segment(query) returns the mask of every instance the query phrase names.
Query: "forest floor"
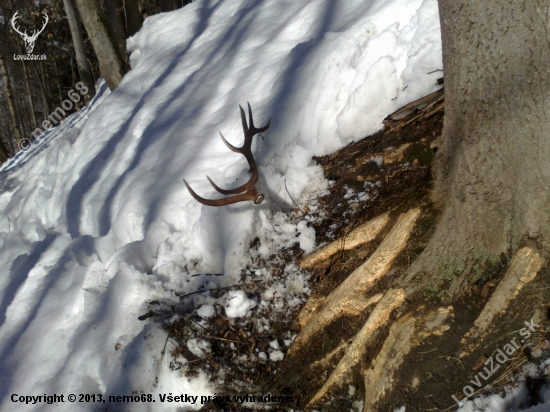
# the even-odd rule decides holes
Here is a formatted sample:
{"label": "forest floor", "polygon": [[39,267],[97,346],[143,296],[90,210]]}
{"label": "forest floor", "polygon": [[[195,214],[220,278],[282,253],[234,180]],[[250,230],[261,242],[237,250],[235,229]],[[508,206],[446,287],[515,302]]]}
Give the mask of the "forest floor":
{"label": "forest floor", "polygon": [[[474,323],[509,266],[510,257],[503,256],[500,263],[489,268],[476,280],[463,300],[453,303],[453,316],[447,331],[427,337],[407,354],[393,377],[391,385],[379,399],[375,410],[391,412],[405,405],[407,411],[433,411],[456,410],[458,405],[452,398],[463,399],[462,390],[467,385],[473,386],[477,393],[505,391],[510,380],[526,379],[532,395],[528,402],[536,404],[537,388],[546,381],[526,376],[522,368],[527,362],[550,357],[546,332],[549,325],[546,304],[550,299],[550,272],[547,267],[542,268],[534,280],[526,285],[507,310],[497,316],[490,332],[470,355],[459,359],[462,337]],[[369,294],[384,292],[393,287],[423,250],[433,233],[440,213],[430,201],[431,165],[442,132],[444,100],[442,92],[418,106],[413,105],[389,117],[383,130],[322,158],[314,158],[323,168],[325,177],[331,181],[330,194],[319,199],[315,212],[324,211],[324,218],[313,222],[317,244],[329,243],[344,236],[356,227],[389,211],[390,223],[395,222],[400,214],[419,207],[421,213],[405,246],[394,261],[388,273],[379,280]],[[175,322],[170,329],[171,336],[179,345],[171,352],[174,357],[183,356],[189,361],[184,365],[173,364],[174,370],[184,366],[187,377],[202,371],[209,373],[221,396],[202,409],[212,411],[257,410],[262,403],[271,410],[303,410],[326,381],[343,355],[336,349],[351,341],[371,314],[372,306],[357,316],[342,316],[306,343],[303,349],[276,362],[256,354],[267,352],[270,347],[285,353],[300,328],[296,319],[302,305],[298,305],[283,316],[275,312],[263,311],[262,316],[269,318],[270,330],[258,328],[252,318],[246,318],[236,323],[219,314],[210,320],[207,332],[211,343],[211,355],[201,358],[193,355],[186,345],[187,340],[201,330],[195,322]],[[378,353],[388,336],[391,323],[408,312],[423,313],[444,305],[440,293],[429,288],[395,310],[347,381],[314,407],[323,411],[362,411],[365,398],[365,386],[361,371]],[[393,225],[388,224],[374,240],[352,250],[342,250],[310,269],[308,281],[314,298],[325,297],[374,253]],[[532,319],[540,325],[515,355],[478,388],[471,383],[485,366],[484,362],[499,349],[504,347]],[[299,246],[295,245],[270,259],[256,262],[256,267],[264,267],[284,277],[284,265],[298,263],[303,256]],[[264,398],[254,403],[235,401],[233,396],[247,394],[283,396],[275,403]],[[313,211],[304,205],[293,212],[297,220]],[[255,284],[243,288],[247,293],[260,294],[264,285]]]}

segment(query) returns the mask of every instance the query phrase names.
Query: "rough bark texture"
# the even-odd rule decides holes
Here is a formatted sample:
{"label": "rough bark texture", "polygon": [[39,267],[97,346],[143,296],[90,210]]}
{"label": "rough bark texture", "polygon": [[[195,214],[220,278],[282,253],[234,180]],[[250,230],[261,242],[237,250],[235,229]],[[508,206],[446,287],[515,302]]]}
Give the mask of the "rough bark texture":
{"label": "rough bark texture", "polygon": [[[23,71],[25,84],[27,93],[27,97],[30,110],[31,114],[32,125],[36,128],[38,127],[37,124],[35,110],[34,108],[33,95],[31,92],[31,90],[28,72],[26,66],[25,60],[21,60]],[[17,42],[17,46],[19,51],[19,54],[23,54],[21,46],[19,42]]]}
{"label": "rough bark texture", "polygon": [[126,45],[126,37],[127,39],[123,0],[102,0],[103,8],[109,29],[118,51],[120,57],[125,63],[127,59],[126,56],[127,52]]}
{"label": "rough bark texture", "polygon": [[98,59],[101,74],[105,79],[110,89],[113,90],[119,85],[126,68],[124,63],[121,59],[107,26],[105,18],[99,5],[98,0],[76,0],[77,9],[92,43]]}
{"label": "rough bark texture", "polygon": [[132,36],[139,31],[142,25],[142,21],[141,14],[139,9],[138,0],[124,0],[125,13],[126,19],[126,28],[128,37]]}
{"label": "rough bark texture", "polygon": [[167,12],[175,10],[178,8],[178,1],[176,0],[160,0],[160,5],[162,13],[163,12]]}
{"label": "rough bark texture", "polygon": [[0,71],[3,77],[4,91],[8,104],[10,115],[10,120],[13,128],[17,143],[21,142],[21,133],[19,127],[18,120],[14,104],[14,100],[10,90],[9,78],[7,70],[2,56],[0,56]]}
{"label": "rough bark texture", "polygon": [[465,285],[465,274],[470,273],[475,261],[489,261],[501,254],[516,251],[526,239],[533,239],[539,247],[548,250],[550,239],[550,26],[548,1],[536,0],[478,2],[467,0],[439,0],[442,35],[445,84],[445,116],[442,145],[436,155],[434,197],[444,208],[441,220],[428,246],[412,269],[410,279],[420,272],[431,274],[423,279],[439,277],[440,281],[450,281],[450,295],[458,295]]}
{"label": "rough bark texture", "polygon": [[79,23],[76,10],[72,0],[63,0],[65,10],[70,27],[79,73],[81,80],[89,90],[87,99],[91,99],[95,94],[95,88],[91,68],[86,55],[82,32]]}

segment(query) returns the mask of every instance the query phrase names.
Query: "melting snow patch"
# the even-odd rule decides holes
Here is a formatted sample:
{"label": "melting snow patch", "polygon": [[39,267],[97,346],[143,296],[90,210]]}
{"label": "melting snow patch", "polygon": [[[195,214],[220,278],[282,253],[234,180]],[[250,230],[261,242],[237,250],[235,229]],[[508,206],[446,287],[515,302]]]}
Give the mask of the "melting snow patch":
{"label": "melting snow patch", "polygon": [[214,315],[215,314],[215,310],[213,305],[203,305],[197,311],[197,313],[200,317],[204,318],[208,318]]}
{"label": "melting snow patch", "polygon": [[210,353],[210,345],[207,341],[200,339],[196,338],[192,338],[187,341],[187,346],[190,351],[196,356],[200,358],[204,357],[205,356],[209,353]]}
{"label": "melting snow patch", "polygon": [[256,306],[256,302],[253,300],[248,298],[243,291],[232,291],[227,294],[228,305],[225,308],[225,312],[228,318],[235,318],[244,317],[248,311]]}
{"label": "melting snow patch", "polygon": [[272,352],[269,355],[270,360],[275,362],[276,361],[281,361],[284,357],[284,355],[281,351],[277,350]]}

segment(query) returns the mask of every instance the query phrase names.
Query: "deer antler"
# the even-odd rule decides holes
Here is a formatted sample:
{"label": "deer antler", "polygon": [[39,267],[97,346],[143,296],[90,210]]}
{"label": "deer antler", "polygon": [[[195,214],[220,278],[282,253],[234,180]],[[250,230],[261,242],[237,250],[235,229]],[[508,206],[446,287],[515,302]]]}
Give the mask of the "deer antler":
{"label": "deer antler", "polygon": [[220,132],[221,139],[231,151],[244,155],[249,164],[250,168],[251,177],[248,182],[236,188],[228,190],[220,188],[207,176],[208,180],[215,190],[225,195],[235,195],[226,198],[214,200],[202,198],[194,192],[185,179],[183,180],[191,195],[200,203],[211,206],[218,206],[227,205],[243,201],[252,201],[256,204],[260,204],[264,199],[264,195],[258,192],[255,186],[259,178],[259,174],[255,160],[253,156],[251,148],[253,136],[268,129],[270,123],[270,119],[264,127],[258,128],[254,127],[252,111],[248,102],[249,118],[249,124],[247,124],[245,112],[243,108],[239,105],[242,123],[245,139],[243,146],[238,148],[229,143]]}
{"label": "deer antler", "polygon": [[48,14],[44,13],[45,17],[45,21],[42,28],[39,31],[35,30],[34,31],[32,36],[30,36],[32,40],[37,38],[39,34],[43,32],[49,20]]}
{"label": "deer antler", "polygon": [[14,31],[21,35],[21,36],[28,37],[26,30],[24,33],[19,30],[16,26],[15,23],[18,18],[19,18],[18,13],[18,11],[16,11],[16,12],[13,16],[11,21]]}

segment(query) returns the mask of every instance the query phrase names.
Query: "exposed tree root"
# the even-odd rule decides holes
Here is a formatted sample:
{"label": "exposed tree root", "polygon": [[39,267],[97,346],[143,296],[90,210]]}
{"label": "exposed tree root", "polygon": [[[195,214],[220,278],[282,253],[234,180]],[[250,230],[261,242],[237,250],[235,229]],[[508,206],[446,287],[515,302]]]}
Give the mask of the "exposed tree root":
{"label": "exposed tree root", "polygon": [[362,328],[357,334],[347,352],[340,361],[331,375],[324,385],[310,401],[308,405],[309,407],[317,402],[337,385],[341,386],[346,383],[346,379],[351,375],[352,370],[360,361],[364,355],[367,348],[373,343],[373,339],[376,331],[386,323],[392,311],[401,306],[405,299],[406,295],[402,289],[389,291],[380,301],[375,308]]}
{"label": "exposed tree root", "polygon": [[420,214],[420,209],[413,209],[401,215],[390,232],[379,247],[367,261],[359,267],[333,292],[326,298],[316,303],[317,309],[315,313],[311,310],[311,306],[307,307],[308,313],[299,317],[306,324],[286,354],[293,355],[316,333],[321,330],[344,313],[358,315],[369,306],[378,302],[382,298],[382,293],[367,299],[365,296],[376,281],[386,274],[397,256],[404,248],[412,230],[415,222]]}
{"label": "exposed tree root", "polygon": [[408,353],[430,335],[441,335],[445,330],[449,329],[449,325],[445,323],[448,317],[453,314],[453,308],[449,306],[429,313],[423,316],[415,317],[409,312],[392,325],[388,336],[379,354],[368,369],[364,370],[365,392],[364,412],[375,411],[374,407],[379,399],[392,387],[394,373],[399,367]]}
{"label": "exposed tree root", "polygon": [[465,357],[475,349],[483,338],[486,335],[494,317],[499,313],[507,308],[509,304],[518,294],[524,285],[532,281],[542,266],[543,260],[539,254],[534,252],[531,248],[524,247],[515,254],[512,260],[510,267],[502,280],[470,330],[466,333],[461,342],[463,348],[459,358]]}
{"label": "exposed tree root", "polygon": [[343,237],[329,244],[306,256],[299,262],[299,266],[303,269],[311,268],[321,261],[325,260],[336,253],[341,250],[349,250],[375,239],[383,228],[385,227],[389,220],[389,213],[385,213],[359,226]]}
{"label": "exposed tree root", "polygon": [[312,369],[320,368],[325,369],[335,362],[335,359],[340,358],[344,352],[348,350],[353,340],[349,340],[347,341],[342,341],[340,345],[331,351],[324,357],[320,360],[314,362],[311,366]]}
{"label": "exposed tree root", "polygon": [[384,294],[380,293],[368,298],[366,298],[358,294],[351,295],[338,300],[331,301],[312,319],[305,326],[295,340],[287,352],[287,355],[292,355],[298,352],[315,334],[319,332],[335,320],[344,314],[351,315],[358,315],[370,306],[379,302],[382,298]]}

